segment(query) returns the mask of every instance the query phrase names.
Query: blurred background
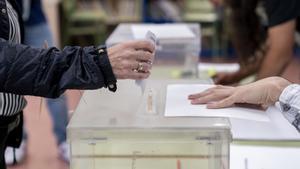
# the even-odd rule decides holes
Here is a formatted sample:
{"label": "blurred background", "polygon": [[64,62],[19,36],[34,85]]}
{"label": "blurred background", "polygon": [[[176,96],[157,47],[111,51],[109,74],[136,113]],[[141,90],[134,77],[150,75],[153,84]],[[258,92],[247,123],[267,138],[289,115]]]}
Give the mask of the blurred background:
{"label": "blurred background", "polygon": [[119,23],[173,23],[178,22],[193,23],[197,23],[201,24],[202,30],[202,51],[199,55],[207,57],[214,56],[228,56],[232,54],[229,46],[229,42],[225,32],[227,32],[225,11],[222,6],[218,6],[209,0],[66,0],[60,1],[56,0],[50,1],[44,0],[46,5],[45,6],[52,29],[55,34],[56,43],[60,46],[75,44],[85,45],[90,44],[104,43],[106,39],[116,27]]}
{"label": "blurred background", "polygon": [[[120,23],[195,23],[201,25],[201,47],[201,51],[198,56],[200,62],[219,63],[236,63],[237,59],[231,42],[229,36],[231,30],[228,20],[228,9],[219,4],[221,0],[213,1],[215,0],[42,0],[43,6],[54,40],[54,45],[60,48],[67,45],[78,45],[82,46],[104,44],[106,40]],[[52,131],[52,123],[44,100],[34,97],[27,97],[29,102],[25,112],[26,124],[29,136],[26,157],[22,162],[17,165],[8,167],[10,169],[65,169],[69,168],[68,164],[58,157],[57,148]],[[300,50],[295,46],[295,55],[293,60],[285,70],[283,76],[293,82],[299,82],[300,72],[299,66]],[[67,91],[67,97],[68,111],[71,116],[81,96],[81,92],[77,91]]]}

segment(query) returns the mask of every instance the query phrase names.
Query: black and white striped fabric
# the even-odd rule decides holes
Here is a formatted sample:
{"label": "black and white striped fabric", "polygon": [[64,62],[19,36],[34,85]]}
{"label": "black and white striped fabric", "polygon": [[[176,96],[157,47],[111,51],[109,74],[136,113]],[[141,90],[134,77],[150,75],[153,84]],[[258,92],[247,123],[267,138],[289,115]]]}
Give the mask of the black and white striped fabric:
{"label": "black and white striped fabric", "polygon": [[20,26],[18,20],[18,16],[17,12],[13,9],[12,5],[6,0],[7,8],[8,15],[10,24],[9,39],[12,42],[17,43],[21,43],[21,41]]}
{"label": "black and white striped fabric", "polygon": [[300,85],[296,84],[291,84],[283,90],[283,91],[279,98],[281,109],[286,119],[300,132]]}
{"label": "black and white striped fabric", "polygon": [[[0,116],[10,116],[15,115],[21,111],[22,110],[23,110],[26,105],[26,101],[24,97],[23,96],[7,93],[0,93]],[[6,0],[7,8],[8,15],[10,24],[9,39],[10,42],[16,43],[20,43],[21,41],[20,27],[19,24],[18,20],[18,16],[17,12],[13,9],[12,5]]]}

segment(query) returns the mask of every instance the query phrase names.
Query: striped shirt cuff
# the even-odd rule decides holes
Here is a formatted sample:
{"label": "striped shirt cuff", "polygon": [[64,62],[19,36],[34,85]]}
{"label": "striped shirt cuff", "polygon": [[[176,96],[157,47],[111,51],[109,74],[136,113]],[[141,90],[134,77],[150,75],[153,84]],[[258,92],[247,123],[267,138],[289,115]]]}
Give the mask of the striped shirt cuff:
{"label": "striped shirt cuff", "polygon": [[283,114],[288,121],[300,132],[300,85],[294,84],[292,84],[285,88],[279,98],[281,110],[282,110]]}

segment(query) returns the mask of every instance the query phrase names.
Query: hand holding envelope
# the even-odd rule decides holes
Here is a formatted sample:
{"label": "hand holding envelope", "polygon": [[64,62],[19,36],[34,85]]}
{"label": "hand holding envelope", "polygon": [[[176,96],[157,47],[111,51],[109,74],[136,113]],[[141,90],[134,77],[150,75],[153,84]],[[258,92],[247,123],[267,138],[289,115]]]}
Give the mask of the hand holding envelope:
{"label": "hand holding envelope", "polygon": [[[155,35],[155,34],[150,31],[148,31],[145,37],[147,41],[150,41],[155,47],[156,50],[157,39]],[[136,80],[136,84],[141,87],[142,92],[146,91],[145,90],[146,82],[145,80]],[[138,70],[141,69],[143,68],[138,68],[140,69],[136,70],[137,71],[141,71],[143,70]],[[154,56],[155,54],[155,49],[154,51]],[[154,63],[150,63],[151,65]]]}

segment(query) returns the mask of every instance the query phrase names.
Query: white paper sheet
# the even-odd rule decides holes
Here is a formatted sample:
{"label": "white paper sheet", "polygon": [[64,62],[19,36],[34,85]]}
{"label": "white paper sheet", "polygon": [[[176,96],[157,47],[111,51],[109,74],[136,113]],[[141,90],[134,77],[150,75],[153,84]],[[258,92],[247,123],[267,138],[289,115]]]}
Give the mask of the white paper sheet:
{"label": "white paper sheet", "polygon": [[300,140],[300,135],[299,133],[293,125],[289,123],[287,119],[283,116],[279,109],[274,106],[270,106],[266,112],[269,118],[270,118],[270,122],[265,122],[255,121],[240,119],[230,119],[232,136],[234,140],[275,140],[279,141]]}
{"label": "white paper sheet", "polygon": [[185,38],[183,39],[190,38],[194,38],[195,36],[195,34],[191,31],[187,25],[181,24],[150,24],[148,25],[132,25],[131,28],[133,35],[135,39],[143,39],[148,31],[150,31],[154,33],[157,37],[159,39],[180,39]]}
{"label": "white paper sheet", "polygon": [[299,161],[300,153],[300,148],[278,147],[273,147],[253,146],[231,145],[230,150],[230,169],[300,169],[300,159]]}
{"label": "white paper sheet", "polygon": [[214,117],[227,117],[234,118],[251,120],[268,122],[270,120],[268,116],[265,111],[254,109],[237,107],[233,107],[221,109],[207,109],[205,105],[192,105],[188,99],[188,95],[199,92],[203,91],[214,86],[212,85],[208,85],[186,84],[179,84],[175,85],[170,85],[167,87],[167,91],[165,111],[165,116],[173,117],[176,116],[191,116]]}
{"label": "white paper sheet", "polygon": [[[149,30],[146,34],[145,39],[149,41],[155,45],[155,49],[156,51],[157,38],[155,34],[150,31]],[[136,80],[136,84],[141,87],[142,93],[144,93],[146,85],[146,80],[144,79],[142,80]]]}

